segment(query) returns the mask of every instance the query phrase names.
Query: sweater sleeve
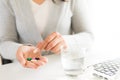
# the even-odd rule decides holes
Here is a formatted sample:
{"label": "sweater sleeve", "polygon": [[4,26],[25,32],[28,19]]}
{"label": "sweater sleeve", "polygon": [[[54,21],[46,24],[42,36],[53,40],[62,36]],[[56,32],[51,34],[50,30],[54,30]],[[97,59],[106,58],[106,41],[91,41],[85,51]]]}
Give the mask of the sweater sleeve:
{"label": "sweater sleeve", "polygon": [[16,57],[16,53],[17,49],[21,44],[17,43],[18,42],[18,38],[17,33],[15,22],[15,18],[12,12],[12,9],[9,3],[9,0],[0,0],[0,53],[4,58],[13,59]]}
{"label": "sweater sleeve", "polygon": [[63,35],[63,37],[65,40],[67,44],[69,49],[72,50],[75,46],[75,49],[77,45],[77,48],[82,48],[86,49],[90,48],[93,42],[93,36],[90,29],[91,26],[90,25],[88,13],[87,4],[85,0],[74,0],[72,4],[73,4],[73,5],[72,9],[73,7],[72,13],[73,11],[72,21],[72,25],[73,35]]}

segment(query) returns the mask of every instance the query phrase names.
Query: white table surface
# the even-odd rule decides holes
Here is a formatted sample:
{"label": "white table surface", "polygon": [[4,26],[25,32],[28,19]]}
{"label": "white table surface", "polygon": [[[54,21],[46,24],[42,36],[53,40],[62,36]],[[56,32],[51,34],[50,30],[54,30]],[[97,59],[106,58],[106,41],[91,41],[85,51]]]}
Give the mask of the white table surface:
{"label": "white table surface", "polygon": [[[59,78],[64,76],[64,72],[60,61],[60,55],[51,55],[47,56],[48,58],[48,63],[45,65],[36,70],[34,69],[23,68],[17,61],[13,63],[5,65],[0,66],[0,80],[59,80]],[[93,79],[91,79],[91,76],[88,76],[84,75],[83,77],[82,75],[82,80],[89,80],[93,80]],[[97,79],[94,79],[94,80],[95,80]]]}

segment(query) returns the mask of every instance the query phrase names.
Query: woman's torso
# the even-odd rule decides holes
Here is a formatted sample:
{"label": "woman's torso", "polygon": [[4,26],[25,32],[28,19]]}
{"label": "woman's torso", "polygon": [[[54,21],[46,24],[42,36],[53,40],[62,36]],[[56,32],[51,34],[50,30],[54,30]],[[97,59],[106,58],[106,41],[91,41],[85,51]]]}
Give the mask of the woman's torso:
{"label": "woman's torso", "polygon": [[51,7],[48,12],[49,12],[47,19],[45,23],[46,27],[45,25],[43,33],[41,36],[40,31],[37,27],[35,20],[34,15],[32,11],[32,7],[29,1],[30,0],[9,0],[11,5],[12,9],[13,16],[15,16],[16,23],[16,27],[19,37],[20,41],[23,43],[33,43],[33,44],[38,42],[39,41],[43,39],[49,34],[52,32],[56,31],[64,35],[70,34],[72,32],[71,27],[71,16],[72,18],[71,6],[70,2],[59,2],[51,4]]}

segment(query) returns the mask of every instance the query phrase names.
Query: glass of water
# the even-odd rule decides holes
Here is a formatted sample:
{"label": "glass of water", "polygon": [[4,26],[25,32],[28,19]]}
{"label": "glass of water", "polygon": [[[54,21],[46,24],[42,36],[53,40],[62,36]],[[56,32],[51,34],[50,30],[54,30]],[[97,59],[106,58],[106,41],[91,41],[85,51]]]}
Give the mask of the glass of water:
{"label": "glass of water", "polygon": [[68,79],[69,80],[80,80],[78,79],[77,79],[79,75],[83,73],[84,71],[84,55],[86,51],[86,49],[82,48],[73,47],[75,48],[70,50],[70,49],[63,50],[65,49],[62,49],[61,52],[61,61],[65,74],[67,78],[66,80]]}

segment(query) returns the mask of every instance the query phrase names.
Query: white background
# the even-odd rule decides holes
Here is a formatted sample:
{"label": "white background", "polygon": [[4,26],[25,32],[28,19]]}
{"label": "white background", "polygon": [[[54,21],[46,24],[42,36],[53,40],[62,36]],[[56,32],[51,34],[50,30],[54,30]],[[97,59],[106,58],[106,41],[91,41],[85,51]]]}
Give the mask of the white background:
{"label": "white background", "polygon": [[92,53],[88,54],[90,59],[89,62],[91,59],[95,59],[91,61],[96,62],[102,61],[108,59],[113,59],[119,57],[120,57],[120,0],[88,0],[88,4],[90,12],[92,25],[92,29],[95,39]]}

